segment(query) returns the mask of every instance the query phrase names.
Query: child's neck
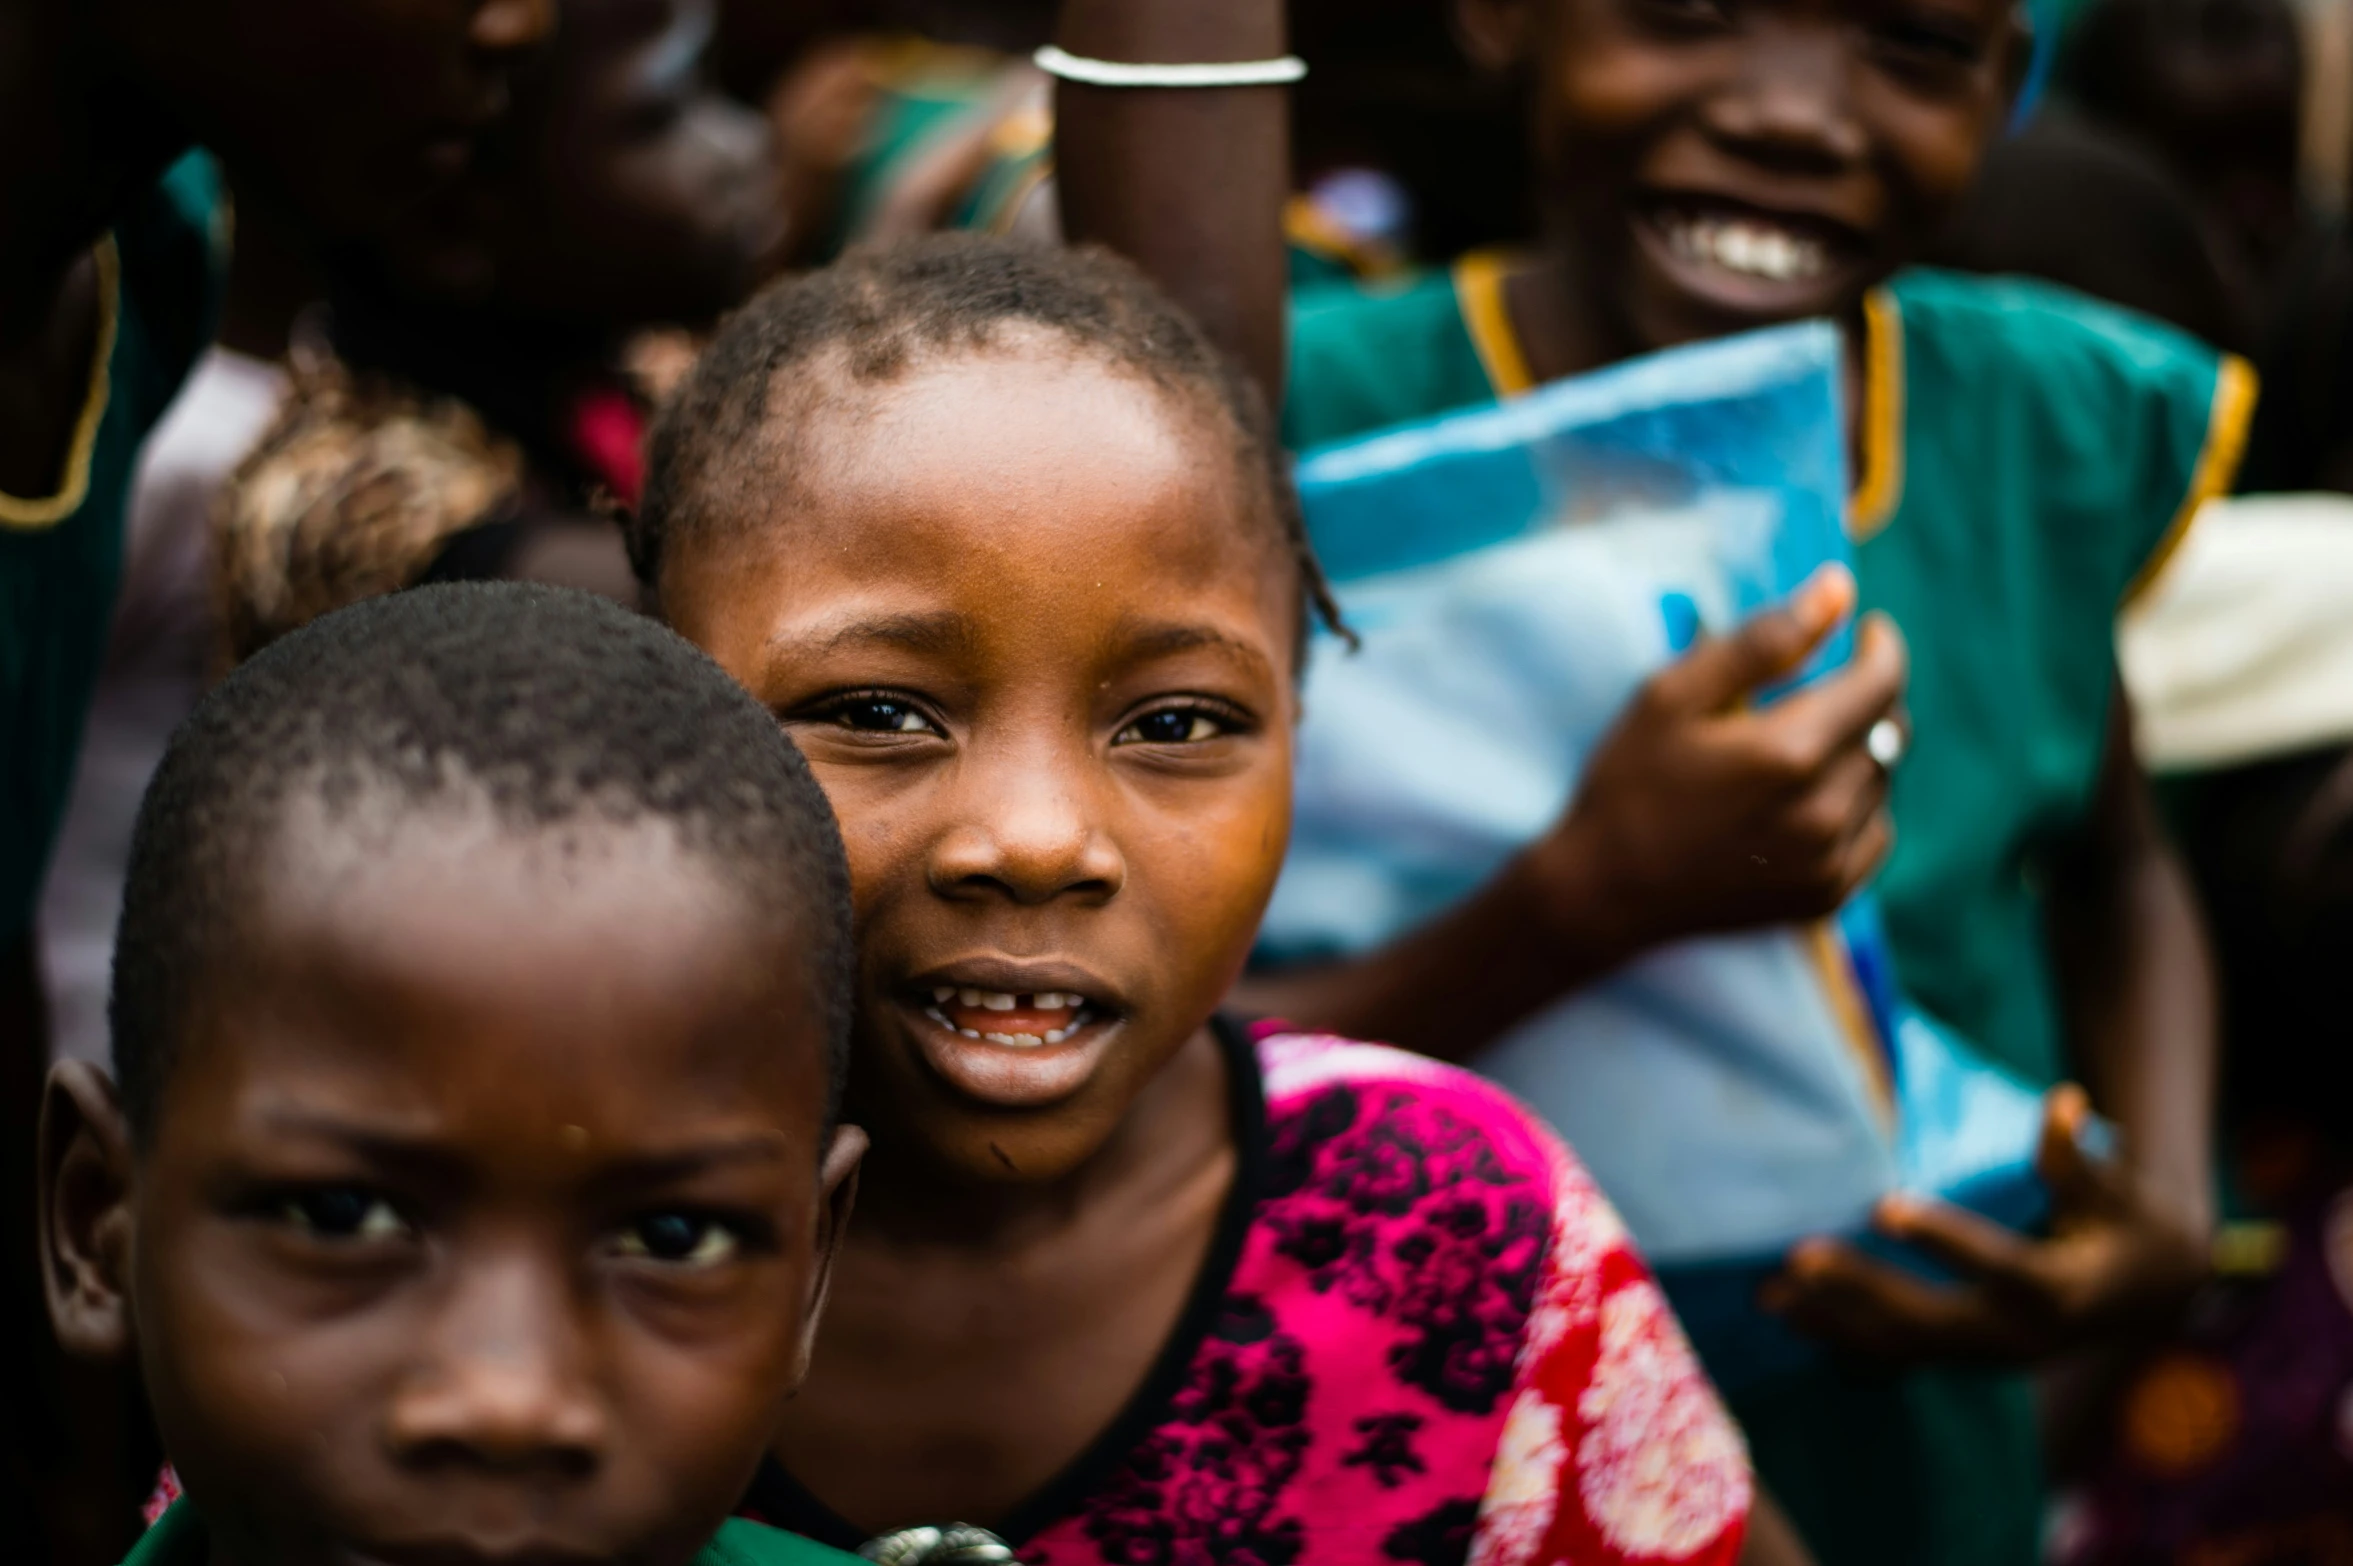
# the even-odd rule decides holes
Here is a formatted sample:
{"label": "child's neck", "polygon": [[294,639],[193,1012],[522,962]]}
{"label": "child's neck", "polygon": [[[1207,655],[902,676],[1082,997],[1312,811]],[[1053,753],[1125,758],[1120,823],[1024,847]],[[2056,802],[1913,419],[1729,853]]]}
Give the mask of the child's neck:
{"label": "child's neck", "polygon": [[[1597,305],[1603,291],[1587,279],[1576,246],[1556,238],[1541,244],[1504,277],[1504,306],[1533,380],[1540,384],[1591,371],[1650,350],[1625,323]],[[1851,473],[1862,472],[1860,411],[1864,403],[1864,322],[1860,302],[1840,323],[1844,340],[1842,387]]]}
{"label": "child's neck", "polygon": [[40,329],[68,274],[126,206],[190,144],[189,137],[117,77],[83,20],[90,6],[33,0],[0,0],[0,221],[8,237],[0,249],[0,348]]}
{"label": "child's neck", "polygon": [[952,1250],[997,1255],[1051,1242],[1089,1214],[1192,1182],[1207,1165],[1231,1161],[1234,1152],[1230,1080],[1224,1052],[1206,1026],[1188,1040],[1145,1088],[1110,1138],[1088,1159],[1059,1178],[1042,1182],[977,1181],[943,1169],[934,1161],[880,1136],[863,1165],[850,1245],[866,1240],[893,1250]]}
{"label": "child's neck", "polygon": [[1540,384],[1594,370],[1641,353],[1645,348],[1628,327],[1599,306],[1602,289],[1587,277],[1585,264],[1575,245],[1554,238],[1529,252],[1504,278],[1503,293],[1506,311],[1532,377]]}

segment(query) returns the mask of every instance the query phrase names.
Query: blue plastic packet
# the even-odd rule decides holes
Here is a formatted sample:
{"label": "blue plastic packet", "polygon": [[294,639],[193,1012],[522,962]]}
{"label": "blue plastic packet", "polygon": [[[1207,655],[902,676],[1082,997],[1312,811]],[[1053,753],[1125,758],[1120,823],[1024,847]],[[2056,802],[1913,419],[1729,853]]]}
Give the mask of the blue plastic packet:
{"label": "blue plastic packet", "polygon": [[[1307,674],[1293,846],[1261,936],[1260,961],[1274,965],[1372,951],[1441,914],[1553,825],[1571,800],[1584,764],[1642,681],[1705,634],[1722,634],[1847,554],[1838,334],[1811,322],[1654,354],[1520,398],[1307,453],[1298,474],[1310,531],[1362,651],[1320,638]],[[1720,1382],[1730,1385],[1784,1367],[1810,1350],[1755,1309],[1755,1291],[1793,1241],[1818,1233],[1861,1234],[1876,1200],[1898,1187],[1932,1191],[2020,1224],[2040,1217],[2032,1160],[2040,1100],[1904,1005],[1875,909],[1866,895],[1824,924],[1681,942],[1650,953],[1523,1023],[1474,1061],[1558,1126],[1624,1215]],[[1799,678],[1813,678],[1852,650],[1843,630]]]}

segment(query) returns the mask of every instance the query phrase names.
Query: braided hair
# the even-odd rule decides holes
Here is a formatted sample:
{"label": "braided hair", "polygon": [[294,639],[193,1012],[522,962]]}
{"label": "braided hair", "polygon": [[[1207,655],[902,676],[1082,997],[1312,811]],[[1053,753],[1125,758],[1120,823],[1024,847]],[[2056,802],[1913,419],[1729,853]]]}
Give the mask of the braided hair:
{"label": "braided hair", "polygon": [[1006,329],[1041,328],[1174,396],[1195,400],[1229,428],[1251,510],[1277,536],[1299,578],[1302,645],[1313,618],[1344,635],[1338,611],[1310,544],[1287,460],[1264,399],[1253,383],[1134,266],[1098,248],[1043,248],[978,234],[954,233],[852,252],[828,268],[775,284],[730,318],[654,423],[643,502],[625,523],[632,562],[642,581],[657,592],[664,555],[681,537],[712,533],[770,508],[748,504],[749,474],[744,452],[774,448],[823,405],[828,374],[860,384],[887,383],[930,359],[989,348]]}

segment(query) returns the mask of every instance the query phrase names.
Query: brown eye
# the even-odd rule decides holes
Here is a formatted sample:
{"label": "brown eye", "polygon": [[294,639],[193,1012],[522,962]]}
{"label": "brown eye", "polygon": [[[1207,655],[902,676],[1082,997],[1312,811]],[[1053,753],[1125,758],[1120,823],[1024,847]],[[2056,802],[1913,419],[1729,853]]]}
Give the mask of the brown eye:
{"label": "brown eye", "polygon": [[1935,75],[1964,71],[1982,63],[1991,47],[1990,40],[1960,19],[1926,14],[1901,12],[1883,17],[1872,25],[1870,34],[1874,47],[1885,63],[1899,70]]}
{"label": "brown eye", "polygon": [[1144,715],[1121,730],[1114,740],[1115,744],[1177,745],[1199,743],[1233,732],[1233,725],[1206,709],[1197,707],[1163,709]]}
{"label": "brown eye", "polygon": [[387,1199],[359,1186],[325,1186],[299,1192],[284,1199],[278,1209],[279,1215],[288,1225],[310,1237],[334,1241],[369,1241],[395,1238],[406,1234],[410,1228]]}
{"label": "brown eye", "polygon": [[845,728],[867,733],[937,733],[938,729],[921,710],[906,701],[885,696],[862,696],[844,699],[827,709],[826,715]]}
{"label": "brown eye", "polygon": [[616,1237],[613,1250],[621,1256],[689,1268],[716,1266],[734,1258],[741,1249],[741,1238],[733,1228],[715,1218],[695,1213],[674,1211],[649,1214],[633,1222]]}

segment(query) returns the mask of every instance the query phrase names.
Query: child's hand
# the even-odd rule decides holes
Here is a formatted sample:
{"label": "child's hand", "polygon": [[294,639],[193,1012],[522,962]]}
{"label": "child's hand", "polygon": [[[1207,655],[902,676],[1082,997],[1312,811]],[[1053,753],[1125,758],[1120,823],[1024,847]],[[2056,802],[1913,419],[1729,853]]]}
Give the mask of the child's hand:
{"label": "child's hand", "polygon": [[1767,1285],[1762,1302],[1797,1327],[1849,1351],[1892,1361],[1973,1360],[2029,1365],[2121,1326],[2162,1317],[2180,1307],[2208,1274],[2207,1238],[2157,1205],[2120,1161],[2093,1158],[2078,1141],[2090,1105],[2081,1090],[2069,1084],[2050,1093],[2037,1167],[2053,1193],[2052,1237],[2027,1238],[1967,1212],[1918,1198],[1890,1197],[1875,1215],[1876,1228],[1932,1254],[1961,1276],[1958,1284],[1938,1285],[1830,1239],[1808,1240],[1793,1250],[1786,1270]]}
{"label": "child's hand", "polygon": [[1906,680],[1906,649],[1892,622],[1874,615],[1861,625],[1849,665],[1762,710],[1752,705],[1756,692],[1794,674],[1854,609],[1855,579],[1842,567],[1825,567],[1779,608],[1760,613],[1726,637],[1706,639],[1646,683],[1595,756],[1576,800],[1555,830],[1530,851],[1529,867],[1552,891],[1551,906],[1580,939],[1633,954],[1670,939],[1823,917],[1838,908],[1879,865],[1892,843],[1885,769],[1865,748],[1872,726],[1896,714]]}

